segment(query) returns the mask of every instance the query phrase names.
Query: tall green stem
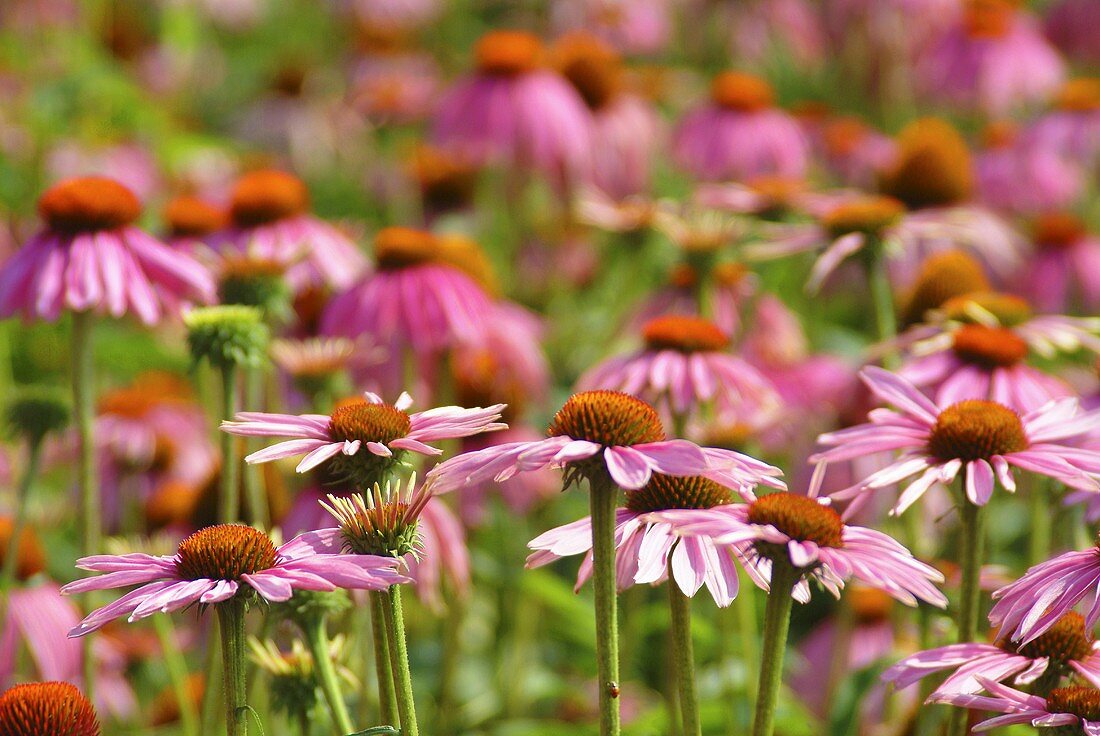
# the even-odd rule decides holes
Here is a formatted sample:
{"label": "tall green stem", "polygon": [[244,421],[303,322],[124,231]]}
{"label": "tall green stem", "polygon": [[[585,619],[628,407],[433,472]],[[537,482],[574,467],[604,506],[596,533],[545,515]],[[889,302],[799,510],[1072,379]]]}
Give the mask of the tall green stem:
{"label": "tall green stem", "polygon": [[[94,316],[90,311],[73,312],[72,319],[71,348],[74,418],[77,431],[79,450],[78,472],[79,506],[82,545],[81,550],[84,557],[100,553],[101,515],[98,482],[95,464],[94,429],[94,377],[93,336]],[[89,699],[93,698],[96,670],[91,636],[83,639],[83,670],[85,691]],[[85,596],[85,609],[92,609],[92,594]]]}
{"label": "tall green stem", "polygon": [[[985,520],[984,507],[975,505],[965,495],[960,502],[960,558],[961,578],[957,630],[957,643],[969,643],[975,641],[980,608],[980,572],[984,554]],[[967,710],[961,709],[952,709],[948,723],[947,736],[964,736],[967,732]]]}
{"label": "tall green stem", "polygon": [[236,597],[216,605],[221,631],[223,674],[223,689],[225,701],[226,725],[227,736],[247,736],[247,724],[246,682],[245,671],[245,604]]}
{"label": "tall green stem", "polygon": [[1051,489],[1045,478],[1034,475],[1026,476],[1029,481],[1029,507],[1031,522],[1031,529],[1028,541],[1029,547],[1029,564],[1034,565],[1047,559],[1051,550],[1052,528],[1053,517],[1057,512],[1055,507],[1050,503]]}
{"label": "tall green stem", "polygon": [[403,616],[401,589],[399,585],[394,585],[389,588],[387,599],[388,605],[384,608],[391,667],[393,674],[402,736],[419,736],[419,731],[416,717]]}
{"label": "tall green stem", "polygon": [[163,654],[165,667],[172,688],[178,704],[183,736],[198,736],[198,719],[189,690],[187,666],[179,648],[175,632],[170,617],[163,615],[157,615],[151,617],[158,640]]}
{"label": "tall green stem", "polygon": [[615,563],[614,535],[618,487],[609,478],[590,482],[590,502],[592,529],[593,568],[592,573],[595,596],[596,646],[599,687],[598,692],[601,736],[618,736],[620,729],[618,632]]}
{"label": "tall green stem", "polygon": [[[867,275],[872,299],[877,337],[880,342],[892,341],[896,337],[897,327],[892,289],[887,272],[885,255],[882,251],[882,243],[876,238],[869,238],[866,248],[868,255]],[[889,369],[896,367],[898,360],[896,350],[892,349],[883,357],[884,366]]]}
{"label": "tall green stem", "polygon": [[761,654],[760,673],[752,736],[772,736],[779,693],[782,681],[783,663],[786,649],[793,599],[791,594],[794,584],[799,580],[800,572],[785,561],[775,561],[772,568],[772,578],[765,611],[764,638]]}
{"label": "tall green stem", "polygon": [[[252,521],[265,529],[270,528],[271,522],[268,501],[262,485],[258,467],[249,465],[243,469],[243,481],[244,491]],[[244,390],[248,407],[258,411],[263,402],[263,377],[262,368],[251,366],[245,368],[243,377],[244,383]],[[249,438],[245,438],[245,447],[250,451],[253,443]],[[228,415],[224,418],[231,419],[232,415]]]}
{"label": "tall green stem", "polygon": [[369,595],[371,610],[371,622],[374,650],[374,658],[379,691],[380,718],[384,725],[399,725],[399,716],[388,642],[386,630],[385,611],[387,606],[384,592],[371,591]]}
{"label": "tall green stem", "polygon": [[674,579],[670,557],[668,579],[665,585],[668,589],[671,619],[671,632],[673,639],[673,654],[677,680],[684,736],[701,736],[702,732],[699,717],[699,709],[695,675],[693,645],[691,626],[691,599],[683,594]]}
{"label": "tall green stem", "polygon": [[[219,518],[222,523],[232,523],[238,521],[240,517],[239,459],[236,453],[237,436],[222,431],[221,440],[222,461],[220,495],[220,509]],[[231,363],[227,363],[221,367],[222,379],[222,400],[221,413],[223,419],[233,419],[238,410],[237,377],[237,367]]]}
{"label": "tall green stem", "polygon": [[30,489],[37,475],[41,457],[42,442],[40,438],[30,440],[28,447],[28,461],[17,490],[16,504],[11,535],[3,555],[3,567],[0,573],[0,622],[5,622],[10,591],[17,571],[19,552],[19,541],[25,525],[27,501]]}
{"label": "tall green stem", "polygon": [[347,709],[333,662],[330,655],[329,641],[325,628],[325,618],[317,615],[305,628],[304,632],[307,645],[312,656],[318,683],[327,701],[335,723],[342,734],[350,734],[355,730]]}

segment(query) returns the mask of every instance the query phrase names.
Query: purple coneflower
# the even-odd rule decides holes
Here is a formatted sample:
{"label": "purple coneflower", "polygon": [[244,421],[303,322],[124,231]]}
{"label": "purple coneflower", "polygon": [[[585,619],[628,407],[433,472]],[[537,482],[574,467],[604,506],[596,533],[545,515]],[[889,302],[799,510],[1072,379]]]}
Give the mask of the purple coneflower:
{"label": "purple coneflower", "polygon": [[1089,231],[1082,219],[1069,212],[1048,212],[1035,219],[1032,230],[1032,238],[1036,246],[1036,252],[1016,279],[1016,291],[1023,295],[1041,311],[1049,313],[1063,313],[1079,305],[1093,313],[1100,307],[1100,238]]}
{"label": "purple coneflower", "polygon": [[1037,119],[1026,133],[1026,143],[1040,149],[1049,149],[1089,166],[1100,160],[1100,77],[1086,77],[1068,81],[1054,99],[1052,109]]}
{"label": "purple coneflower", "polygon": [[165,224],[165,238],[167,243],[175,249],[198,257],[204,260],[209,257],[206,244],[215,233],[223,229],[228,224],[228,217],[224,209],[198,197],[187,195],[182,195],[171,199],[164,209],[162,218]]}
{"label": "purple coneflower", "polygon": [[599,36],[627,54],[652,54],[663,50],[668,44],[673,24],[668,0],[561,0],[551,6],[551,19],[554,25],[564,31],[582,30]]}
{"label": "purple coneflower", "polygon": [[984,147],[975,157],[977,200],[995,210],[1008,214],[1031,215],[1072,206],[1080,197],[1084,188],[1084,176],[1081,166],[1064,153],[1051,146],[1038,145],[1022,139],[1014,125],[1006,122],[990,123],[983,132]]}
{"label": "purple coneflower", "polygon": [[15,735],[28,734],[78,736],[101,736],[101,728],[95,709],[89,700],[72,684],[52,681],[18,684],[0,694],[0,732]]}
{"label": "purple coneflower", "polygon": [[1093,736],[1100,733],[1100,682],[1097,678],[1087,677],[1088,685],[1074,685],[1054,689],[1045,697],[1025,693],[978,675],[978,680],[991,695],[947,694],[935,697],[936,702],[979,711],[994,712],[1004,714],[981,721],[972,730],[979,732],[1016,724],[1028,724],[1036,728],[1052,728],[1056,734],[1066,733]]}

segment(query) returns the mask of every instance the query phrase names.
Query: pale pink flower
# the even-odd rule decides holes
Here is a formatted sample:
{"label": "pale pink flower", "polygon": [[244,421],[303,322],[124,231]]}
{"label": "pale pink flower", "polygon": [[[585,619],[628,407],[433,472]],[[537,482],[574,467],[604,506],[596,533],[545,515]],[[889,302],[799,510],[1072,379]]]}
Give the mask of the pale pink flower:
{"label": "pale pink flower", "polygon": [[975,157],[977,200],[995,210],[1009,214],[1030,215],[1068,207],[1078,200],[1084,190],[1084,175],[1080,164],[1052,146],[1037,145],[1021,139],[1009,123],[989,125],[985,132],[985,146]]}
{"label": "pale pink flower", "polygon": [[1100,678],[1084,676],[1089,685],[1075,685],[1053,690],[1046,698],[1025,693],[978,675],[977,680],[991,695],[946,694],[935,697],[933,701],[974,710],[1004,714],[981,721],[972,730],[982,732],[1016,724],[1028,724],[1038,729],[1045,728],[1055,729],[1054,733],[1080,733],[1089,736],[1100,734],[1100,688]]}
{"label": "pale pink flower", "polygon": [[1088,167],[1095,165],[1100,159],[1100,77],[1088,77],[1069,80],[1054,99],[1052,109],[1038,118],[1025,133],[1025,144],[1039,149],[1052,150]]}
{"label": "pale pink flower", "polygon": [[1052,212],[1039,216],[1035,221],[1032,235],[1037,250],[1014,280],[1015,291],[1024,296],[1043,313],[1065,313],[1080,305],[1093,314],[1100,306],[1100,237],[1090,232],[1080,218],[1068,212]]}

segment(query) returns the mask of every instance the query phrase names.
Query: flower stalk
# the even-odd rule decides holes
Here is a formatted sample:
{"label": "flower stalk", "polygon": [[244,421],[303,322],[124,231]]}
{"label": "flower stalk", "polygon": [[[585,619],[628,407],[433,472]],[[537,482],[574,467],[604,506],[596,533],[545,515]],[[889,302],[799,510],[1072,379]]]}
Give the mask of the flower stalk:
{"label": "flower stalk", "polygon": [[771,582],[765,612],[763,647],[761,651],[760,672],[752,736],[773,736],[778,696],[782,682],[783,662],[786,650],[793,599],[791,593],[800,576],[800,572],[787,561],[773,561]]}
{"label": "flower stalk", "polygon": [[401,590],[399,585],[392,585],[389,590],[384,607],[385,622],[389,649],[390,665],[392,672],[402,736],[419,736],[408,656],[402,604]]}
{"label": "flower stalk", "polygon": [[385,724],[396,725],[399,719],[393,673],[391,669],[389,647],[387,639],[385,616],[386,601],[384,593],[372,591],[369,595],[374,658],[379,691],[380,720]]}
{"label": "flower stalk", "polygon": [[679,695],[682,723],[682,733],[686,736],[702,736],[694,664],[693,642],[691,628],[691,599],[682,592],[675,581],[670,554],[668,578],[666,585],[668,589],[671,619],[672,652]]}
{"label": "flower stalk", "polygon": [[[72,370],[73,412],[79,446],[78,469],[79,509],[81,522],[81,549],[85,557],[98,554],[100,545],[100,504],[98,482],[95,464],[94,425],[94,367],[93,338],[94,316],[90,311],[79,311],[72,314],[71,350]],[[85,694],[93,699],[96,672],[90,640],[83,642],[83,669]],[[91,610],[91,595],[85,597],[85,606]]]}
{"label": "flower stalk", "polygon": [[306,643],[312,657],[317,681],[328,704],[334,721],[342,734],[351,734],[355,729],[348,711],[330,653],[330,646],[323,616],[314,616],[310,622],[303,627]]}
{"label": "flower stalk", "polygon": [[28,450],[28,461],[17,490],[16,503],[11,535],[3,556],[3,567],[0,571],[0,622],[6,621],[9,593],[15,579],[18,562],[19,543],[25,526],[27,501],[30,489],[38,474],[41,457],[42,439],[30,439]]}
{"label": "flower stalk", "polygon": [[[960,522],[960,555],[959,562],[961,573],[960,591],[956,641],[961,644],[975,641],[980,608],[980,572],[984,554],[985,520],[984,508],[973,503],[963,495],[959,506]],[[946,733],[950,736],[965,736],[968,730],[966,709],[956,708],[951,712]]]}
{"label": "flower stalk", "polygon": [[247,725],[246,679],[245,672],[246,662],[245,603],[238,596],[217,605],[221,636],[223,671],[223,688],[225,703],[227,736],[247,736]]}
{"label": "flower stalk", "polygon": [[[231,523],[238,520],[240,513],[240,464],[236,452],[237,439],[232,435],[222,432],[221,438],[222,466],[220,480],[220,493],[219,518],[222,523]],[[221,415],[228,419],[234,418],[239,409],[239,400],[237,390],[238,369],[234,363],[226,363],[221,366],[222,394]]]}
{"label": "flower stalk", "polygon": [[614,534],[618,487],[609,479],[590,479],[590,503],[593,541],[593,580],[595,600],[597,667],[599,682],[600,736],[616,736],[620,733],[618,624],[616,595]]}

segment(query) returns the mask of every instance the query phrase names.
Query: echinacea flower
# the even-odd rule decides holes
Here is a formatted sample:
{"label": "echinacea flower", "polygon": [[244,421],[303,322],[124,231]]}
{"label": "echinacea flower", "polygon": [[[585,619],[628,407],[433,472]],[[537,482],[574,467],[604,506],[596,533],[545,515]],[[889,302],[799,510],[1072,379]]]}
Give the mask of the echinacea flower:
{"label": "echinacea flower", "polygon": [[678,165],[699,180],[708,181],[738,180],[744,181],[766,176],[801,178],[805,175],[809,157],[809,145],[795,119],[775,106],[773,89],[768,82],[758,77],[738,72],[723,72],[713,79],[710,102],[689,113],[682,119],[673,135],[673,156]]}
{"label": "echinacea flower", "polygon": [[205,256],[206,244],[213,234],[224,228],[229,220],[224,209],[195,196],[183,195],[171,199],[164,209],[162,218],[165,224],[165,240],[173,248],[195,256]]}
{"label": "echinacea flower", "polygon": [[79,689],[70,683],[49,681],[18,684],[0,694],[0,733],[16,736],[34,734],[40,736],[99,736],[102,732],[95,708]]}
{"label": "echinacea flower", "polygon": [[670,38],[673,24],[668,0],[560,0],[550,7],[550,17],[555,28],[561,31],[583,31],[594,34],[606,40],[625,53],[632,55],[654,54],[665,48]]}
{"label": "echinacea flower", "polygon": [[984,146],[975,156],[975,181],[978,201],[999,212],[1016,215],[1031,215],[1072,206],[1081,197],[1085,182],[1084,172],[1078,161],[1074,161],[1065,153],[1051,146],[1037,145],[1021,136],[1013,123],[997,122],[987,126],[983,133]]}
{"label": "echinacea flower", "polygon": [[1051,728],[1054,734],[1082,734],[1089,736],[1100,734],[1100,680],[1086,676],[1088,685],[1073,685],[1054,689],[1045,698],[1020,691],[979,675],[977,681],[988,691],[990,695],[978,695],[957,693],[934,696],[934,702],[980,711],[1002,713],[978,723],[972,730],[982,732],[1016,724],[1028,724],[1037,729]]}
{"label": "echinacea flower", "polygon": [[979,676],[999,683],[1011,678],[1014,685],[1027,687],[1041,678],[1056,685],[1065,677],[1080,674],[1100,680],[1100,654],[1090,629],[1086,629],[1081,615],[1071,611],[1058,618],[1048,630],[1026,644],[1016,644],[1004,638],[992,643],[959,643],[920,652],[905,658],[885,671],[882,678],[902,690],[931,675],[946,671],[951,673],[932,693],[933,697],[951,694],[976,694],[983,691]]}
{"label": "echinacea flower", "polygon": [[886,534],[869,528],[847,525],[826,500],[781,491],[762,496],[748,503],[722,506],[707,512],[693,510],[658,512],[654,518],[671,523],[674,533],[687,537],[705,535],[720,547],[727,544],[743,563],[748,574],[761,588],[768,590],[776,563],[792,567],[797,573],[796,582],[791,592],[797,600],[808,600],[807,580],[813,580],[837,597],[849,578],[879,589],[907,605],[916,606],[919,599],[941,608],[947,607],[947,599],[935,585],[945,579],[936,569],[918,560],[904,547]]}
{"label": "echinacea flower", "polygon": [[1041,311],[1048,313],[1065,313],[1079,305],[1094,314],[1100,306],[1100,237],[1090,232],[1080,218],[1068,212],[1048,212],[1036,218],[1031,233],[1037,250],[1015,279],[1015,291],[1025,297]]}
{"label": "echinacea flower", "polygon": [[217,604],[241,595],[255,594],[270,602],[287,601],[295,590],[331,591],[338,588],[379,590],[409,580],[397,572],[397,560],[378,556],[317,553],[299,537],[277,547],[266,534],[251,527],[237,524],[221,524],[201,529],[180,542],[176,555],[154,556],[139,553],[86,557],[77,560],[77,568],[107,574],[82,579],[64,586],[62,592],[72,594],[136,585],[141,586],[90,614],[69,633],[71,637],[84,636],[101,628],[112,620],[125,617],[131,622],[158,613],[169,613],[195,605]]}
{"label": "echinacea flower", "polygon": [[338,403],[330,415],[315,414],[295,415],[242,412],[232,421],[223,421],[220,429],[233,435],[294,438],[253,453],[246,457],[248,463],[261,463],[305,454],[295,470],[301,474],[329,461],[336,476],[343,476],[367,488],[382,479],[387,471],[403,460],[406,451],[429,456],[443,454],[441,450],[425,443],[438,440],[458,438],[503,429],[508,426],[498,422],[504,405],[469,409],[453,406],[435,408],[421,412],[407,413],[414,400],[404,392],[394,404],[388,404],[375,394],[366,391],[362,397]]}
{"label": "echinacea flower", "polygon": [[607,360],[591,369],[577,381],[580,389],[610,389],[638,396],[656,407],[682,419],[695,415],[708,407],[721,414],[758,416],[775,412],[780,399],[770,381],[750,364],[729,352],[730,337],[710,321],[697,317],[671,315],[653,319],[642,328],[645,346],[641,351]]}
{"label": "echinacea flower", "polygon": [[0,268],[0,319],[21,312],[24,317],[55,321],[63,311],[107,313],[116,318],[131,312],[146,324],[156,324],[167,314],[175,314],[189,302],[205,303],[214,300],[214,282],[205,268],[190,257],[163,244],[134,225],[141,213],[141,203],[130,190],[113,180],[100,177],[85,177],[61,181],[42,194],[37,208],[46,225]]}
{"label": "echinacea flower", "polygon": [[452,458],[430,470],[427,478],[441,494],[470,484],[507,480],[517,473],[539,470],[546,467],[564,467],[567,486],[584,478],[608,478],[623,490],[636,490],[646,485],[654,473],[678,476],[702,475],[733,488],[750,488],[760,483],[781,487],[778,469],[735,451],[699,447],[690,441],[679,439],[666,440],[664,427],[656,410],[641,399],[616,391],[598,390],[574,394],[556,414],[550,424],[547,439],[498,445]]}
{"label": "echinacea flower", "polygon": [[367,267],[366,260],[354,242],[336,228],[309,214],[309,194],[305,184],[295,176],[279,170],[258,170],[242,176],[234,186],[229,214],[232,225],[212,240],[211,246],[221,251],[230,250],[273,262],[288,264],[286,278],[295,292],[314,286],[329,286],[339,289],[348,287]]}
{"label": "echinacea flower", "polygon": [[1037,148],[1048,149],[1082,163],[1087,167],[1095,164],[1100,158],[1100,77],[1087,77],[1069,80],[1054,98],[1052,109],[1038,118],[1027,131],[1025,138],[1026,144]]}
{"label": "echinacea flower", "polygon": [[833,498],[847,499],[861,497],[910,479],[891,512],[899,515],[933,486],[949,484],[960,476],[966,499],[978,506],[985,506],[998,484],[1011,493],[1017,488],[1012,468],[1049,477],[1075,489],[1100,490],[1095,476],[1100,472],[1100,453],[1074,447],[1073,441],[1100,427],[1100,412],[1081,412],[1076,398],[1061,399],[1022,415],[1002,404],[974,398],[947,405],[936,404],[903,378],[873,365],[862,370],[860,376],[877,398],[897,408],[878,408],[869,413],[870,422],[819,436],[819,442],[829,448],[811,457],[815,470],[815,488],[828,465],[884,451],[900,451],[900,455],[890,464],[847,489],[833,493]]}

